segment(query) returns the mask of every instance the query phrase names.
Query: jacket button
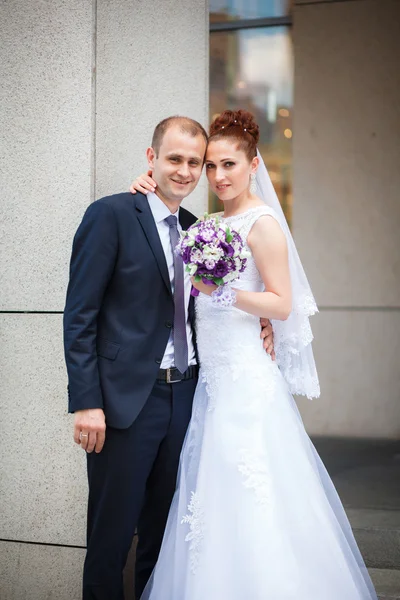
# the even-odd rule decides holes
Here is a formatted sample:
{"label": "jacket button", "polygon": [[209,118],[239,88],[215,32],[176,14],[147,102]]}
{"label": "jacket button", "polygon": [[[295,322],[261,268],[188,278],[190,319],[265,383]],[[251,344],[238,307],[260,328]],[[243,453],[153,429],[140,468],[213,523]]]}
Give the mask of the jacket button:
{"label": "jacket button", "polygon": [[173,325],[171,321],[167,321],[166,320],[165,325],[167,328],[172,328],[172,324]]}
{"label": "jacket button", "polygon": [[155,359],[156,364],[159,364],[160,365],[162,361],[160,360],[162,359]]}

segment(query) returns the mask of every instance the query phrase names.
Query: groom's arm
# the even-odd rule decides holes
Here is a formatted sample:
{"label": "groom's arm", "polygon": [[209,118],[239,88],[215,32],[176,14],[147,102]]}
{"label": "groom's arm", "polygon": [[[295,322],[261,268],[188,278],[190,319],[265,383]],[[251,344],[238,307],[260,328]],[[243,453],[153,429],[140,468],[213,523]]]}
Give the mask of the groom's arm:
{"label": "groom's arm", "polygon": [[[97,332],[97,320],[102,304],[104,294],[113,272],[117,254],[118,242],[117,224],[113,210],[109,205],[101,201],[97,201],[89,206],[78,229],[74,238],[70,266],[70,276],[64,313],[64,346],[69,384],[69,412],[85,411],[78,417],[85,416],[84,423],[89,415],[86,411],[103,408],[103,402],[98,367],[96,346]],[[91,412],[91,417],[96,414]]]}

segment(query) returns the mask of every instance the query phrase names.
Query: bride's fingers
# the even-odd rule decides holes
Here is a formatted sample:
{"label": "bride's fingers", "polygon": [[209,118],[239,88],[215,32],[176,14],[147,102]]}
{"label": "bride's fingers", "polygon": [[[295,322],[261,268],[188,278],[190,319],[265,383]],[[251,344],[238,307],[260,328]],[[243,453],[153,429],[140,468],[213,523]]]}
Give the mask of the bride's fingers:
{"label": "bride's fingers", "polygon": [[[156,184],[152,178],[147,174],[142,174],[135,180],[134,184],[136,184],[144,188],[148,191],[155,191]],[[136,188],[137,190],[137,186],[135,186]]]}
{"label": "bride's fingers", "polygon": [[144,175],[138,178],[139,182],[143,185],[145,186],[149,185],[153,192],[156,187],[157,187],[157,183],[153,180],[149,174],[145,175]]}
{"label": "bride's fingers", "polygon": [[134,194],[137,191],[147,194],[149,191],[154,192],[157,185],[149,175],[143,174],[137,178],[133,182],[130,187],[130,192]]}
{"label": "bride's fingers", "polygon": [[155,191],[151,188],[147,187],[145,187],[136,180],[131,184],[130,188],[130,192],[135,195],[137,191],[138,191],[146,195],[147,193],[148,195],[149,191]]}

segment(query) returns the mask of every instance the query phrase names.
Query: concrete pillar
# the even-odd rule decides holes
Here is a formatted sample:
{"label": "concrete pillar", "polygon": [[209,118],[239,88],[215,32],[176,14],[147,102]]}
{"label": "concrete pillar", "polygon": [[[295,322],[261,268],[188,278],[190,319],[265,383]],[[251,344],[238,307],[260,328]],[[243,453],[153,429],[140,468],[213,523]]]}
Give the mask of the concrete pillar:
{"label": "concrete pillar", "polygon": [[400,207],[399,198],[400,180],[399,159],[400,137],[399,73],[400,39],[399,33],[400,5],[396,0],[367,0],[312,3],[298,0],[294,13],[295,85],[294,188],[294,234],[321,312],[314,320],[316,357],[321,379],[322,397],[311,404],[302,400],[300,406],[309,433],[324,435],[395,438],[400,434],[400,374],[398,358],[400,351],[400,270],[399,253]]}
{"label": "concrete pillar", "polygon": [[[144,152],[151,139],[152,129],[160,119],[173,113],[186,114],[207,124],[208,94],[208,6],[206,2],[187,3],[183,0],[167,0],[161,3],[139,1],[51,0],[24,2],[17,0],[0,4],[1,46],[0,74],[2,81],[0,128],[2,135],[0,154],[1,191],[1,243],[0,354],[1,483],[0,496],[0,594],[1,600],[79,600],[85,541],[86,482],[84,453],[72,443],[72,418],[67,415],[66,381],[62,345],[62,318],[72,237],[86,207],[96,197],[125,190],[133,177],[145,168]],[[201,213],[207,205],[204,182],[185,204]]]}

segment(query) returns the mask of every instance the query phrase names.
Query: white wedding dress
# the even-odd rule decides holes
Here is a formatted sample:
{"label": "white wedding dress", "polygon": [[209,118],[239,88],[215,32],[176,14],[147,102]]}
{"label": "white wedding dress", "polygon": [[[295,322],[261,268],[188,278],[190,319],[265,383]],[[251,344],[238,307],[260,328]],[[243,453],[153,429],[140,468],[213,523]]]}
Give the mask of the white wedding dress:
{"label": "white wedding dress", "polygon": [[[177,487],[170,512],[159,559],[141,600],[371,600],[377,597],[338,496],[326,470],[306,433],[294,400],[278,367],[264,351],[260,337],[259,319],[235,308],[222,308],[213,305],[209,296],[201,294],[196,300],[196,319],[197,341],[201,367],[191,420],[182,452]],[[246,239],[251,227],[260,215],[272,213],[267,207],[258,207],[225,220]],[[251,257],[235,288],[251,291],[262,291],[264,286],[254,261]]]}

